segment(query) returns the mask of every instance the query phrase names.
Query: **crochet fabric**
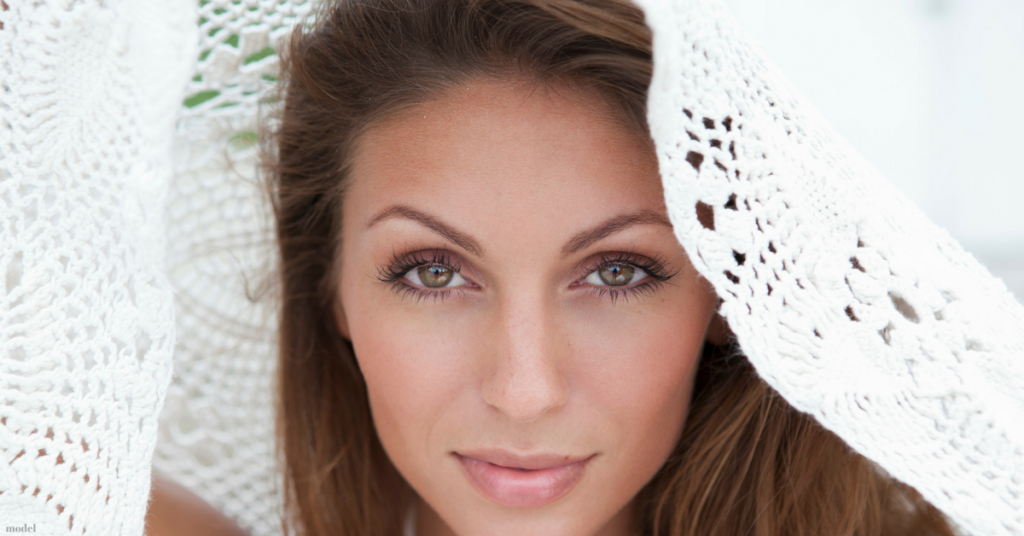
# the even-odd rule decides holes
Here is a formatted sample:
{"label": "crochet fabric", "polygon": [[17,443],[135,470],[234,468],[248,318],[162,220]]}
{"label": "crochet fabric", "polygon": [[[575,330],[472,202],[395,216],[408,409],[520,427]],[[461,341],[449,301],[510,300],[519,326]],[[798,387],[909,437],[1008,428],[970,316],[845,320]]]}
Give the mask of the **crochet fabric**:
{"label": "crochet fabric", "polygon": [[167,185],[171,178],[171,149],[183,81],[190,77],[194,60],[195,8],[187,2],[149,1],[4,1],[0,3],[0,525],[8,533],[21,528],[40,534],[142,535],[159,414],[171,376],[174,339],[173,294],[162,269],[166,242],[161,214]]}
{"label": "crochet fabric", "polygon": [[313,9],[307,1],[219,0],[199,3],[199,61],[185,91],[177,133],[174,177],[167,204],[167,273],[174,288],[177,335],[174,359],[174,378],[168,389],[154,461],[154,468],[188,487],[257,536],[279,534],[281,513],[280,476],[274,456],[273,384],[277,357],[274,339],[277,306],[268,281],[276,258],[272,217],[257,175],[260,104],[272,97],[278,64],[275,49],[289,36],[294,23]]}
{"label": "crochet fabric", "polygon": [[[280,484],[273,453],[274,296],[265,280],[274,263],[271,224],[256,172],[259,106],[276,80],[277,46],[312,6],[301,0],[200,0],[158,0],[3,0],[0,9],[0,380],[0,525],[35,525],[39,534],[142,534],[152,467],[186,485],[257,535],[279,534]],[[894,477],[912,485],[970,535],[1024,535],[1024,310],[994,278],[842,141],[713,0],[639,0],[654,33],[655,73],[649,97],[649,118],[675,231],[696,266],[723,298],[722,311],[758,373],[797,408],[811,415]]]}
{"label": "crochet fabric", "polygon": [[655,71],[648,102],[649,123],[656,145],[669,212],[678,238],[699,270],[723,300],[721,311],[759,374],[796,408],[807,413],[898,480],[909,483],[971,535],[1024,534],[1024,310],[1005,287],[844,142],[739,29],[718,3],[708,0],[671,2],[642,0],[646,18],[654,33]]}

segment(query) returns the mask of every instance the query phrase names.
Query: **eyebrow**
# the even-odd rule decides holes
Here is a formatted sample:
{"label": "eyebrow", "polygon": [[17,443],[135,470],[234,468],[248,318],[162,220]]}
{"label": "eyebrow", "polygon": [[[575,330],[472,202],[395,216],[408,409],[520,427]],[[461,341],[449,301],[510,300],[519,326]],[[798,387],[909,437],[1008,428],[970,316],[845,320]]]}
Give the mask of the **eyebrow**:
{"label": "eyebrow", "polygon": [[419,223],[469,252],[479,257],[483,257],[483,249],[475,240],[465,233],[459,231],[430,215],[405,205],[394,205],[384,210],[371,220],[367,227],[371,227],[379,222],[396,216],[415,221]]}
{"label": "eyebrow", "polygon": [[[582,231],[571,238],[562,249],[561,254],[563,258],[584,249],[602,239],[634,225],[647,224],[658,224],[672,227],[671,223],[660,213],[650,210],[643,210],[638,212],[616,216],[590,229]],[[385,209],[370,221],[366,228],[370,228],[381,221],[394,217],[402,217],[419,223],[469,252],[480,257],[483,257],[483,249],[478,242],[467,234],[457,230],[435,217],[406,205],[395,205]]]}
{"label": "eyebrow", "polygon": [[646,224],[656,224],[665,225],[671,228],[672,224],[660,213],[650,210],[643,210],[638,212],[614,217],[592,228],[576,234],[562,249],[561,253],[563,258],[579,251],[606,237],[619,232],[633,225]]}

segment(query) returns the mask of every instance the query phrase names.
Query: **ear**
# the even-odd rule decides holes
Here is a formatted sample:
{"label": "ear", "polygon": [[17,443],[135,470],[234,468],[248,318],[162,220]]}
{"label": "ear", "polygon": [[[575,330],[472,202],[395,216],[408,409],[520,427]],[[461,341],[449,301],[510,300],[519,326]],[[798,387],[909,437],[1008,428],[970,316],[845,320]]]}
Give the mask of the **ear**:
{"label": "ear", "polygon": [[351,340],[346,316],[343,308],[341,304],[340,298],[333,300],[332,309],[332,315],[339,333],[344,339]]}
{"label": "ear", "polygon": [[725,319],[720,314],[716,312],[710,322],[706,334],[706,341],[715,345],[723,345],[727,343],[733,335]]}

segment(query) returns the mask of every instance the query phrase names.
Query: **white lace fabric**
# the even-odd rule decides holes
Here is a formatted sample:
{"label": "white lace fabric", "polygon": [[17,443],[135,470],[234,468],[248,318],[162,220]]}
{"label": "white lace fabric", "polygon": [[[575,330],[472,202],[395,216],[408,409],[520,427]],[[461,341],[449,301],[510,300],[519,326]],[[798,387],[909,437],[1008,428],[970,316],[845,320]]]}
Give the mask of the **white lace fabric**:
{"label": "white lace fabric", "polygon": [[174,357],[175,376],[167,391],[153,468],[178,481],[227,514],[255,536],[280,534],[281,505],[280,474],[274,455],[273,383],[277,360],[274,339],[277,306],[268,285],[275,259],[271,217],[257,173],[260,103],[271,99],[279,65],[275,50],[289,36],[293,24],[313,8],[306,1],[218,0],[199,2],[199,61],[188,85],[176,133],[174,178],[167,201],[167,274],[174,288],[177,335]]}
{"label": "white lace fabric", "polygon": [[142,534],[150,482],[150,469],[159,414],[170,378],[174,337],[172,289],[163,273],[164,241],[162,206],[171,171],[170,152],[183,82],[189,75],[194,54],[194,7],[187,1],[5,1],[0,10],[0,234],[0,527],[29,526],[38,534]]}
{"label": "white lace fabric", "polygon": [[[721,310],[757,372],[796,408],[810,415],[897,479],[910,484],[970,534],[1024,534],[1024,310],[1005,287],[849,147],[757,49],[717,3],[705,0],[672,3],[641,0],[655,39],[655,72],[649,99],[649,122],[655,139],[669,212],[679,239],[700,271],[724,301]],[[701,203],[713,212],[713,229],[703,226],[697,216]]]}
{"label": "white lace fabric", "polygon": [[[302,0],[200,0],[136,0],[8,0],[0,15],[0,382],[0,525],[35,524],[40,534],[142,534],[152,468],[178,480],[256,535],[280,534],[280,475],[273,453],[274,296],[264,284],[274,256],[269,215],[256,172],[259,108],[277,77],[277,47],[312,5]],[[1024,311],[1004,287],[839,138],[713,0],[641,0],[655,39],[655,74],[649,98],[649,118],[675,232],[696,266],[723,298],[722,312],[758,373],[798,409],[808,413],[894,477],[915,487],[970,535],[1024,535]]]}

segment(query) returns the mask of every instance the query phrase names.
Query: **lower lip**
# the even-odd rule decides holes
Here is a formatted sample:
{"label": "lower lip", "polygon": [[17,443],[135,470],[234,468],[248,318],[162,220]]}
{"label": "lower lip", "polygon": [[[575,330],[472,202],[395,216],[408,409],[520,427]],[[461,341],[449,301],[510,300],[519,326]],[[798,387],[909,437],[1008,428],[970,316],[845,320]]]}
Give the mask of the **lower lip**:
{"label": "lower lip", "polygon": [[582,477],[590,458],[562,466],[533,470],[519,470],[496,465],[484,461],[455,454],[460,463],[467,478],[476,490],[490,500],[498,504],[511,507],[538,507],[552,503],[570,492]]}

